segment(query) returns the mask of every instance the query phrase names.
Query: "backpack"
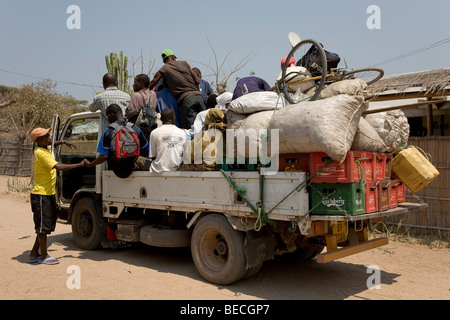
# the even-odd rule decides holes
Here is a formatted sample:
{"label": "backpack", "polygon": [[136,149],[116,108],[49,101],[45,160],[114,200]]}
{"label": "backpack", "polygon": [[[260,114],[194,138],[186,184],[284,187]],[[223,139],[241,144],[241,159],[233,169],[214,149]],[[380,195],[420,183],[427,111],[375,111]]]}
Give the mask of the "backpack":
{"label": "backpack", "polygon": [[149,133],[157,127],[157,114],[155,110],[150,107],[151,103],[151,94],[150,92],[149,99],[149,103],[147,104],[145,103],[145,99],[142,93],[140,93],[142,97],[143,102],[143,106],[139,113],[136,121],[136,125],[145,133]]}
{"label": "backpack", "polygon": [[[306,67],[313,77],[320,76],[322,75],[322,66],[320,56],[317,49],[313,45],[308,51],[297,63],[297,67],[298,66]],[[340,61],[340,58],[338,54],[330,52],[324,50],[326,55],[327,63],[327,72],[330,72],[332,68],[337,68]]]}
{"label": "backpack", "polygon": [[120,163],[122,160],[132,158],[139,156],[140,152],[140,147],[139,140],[136,133],[133,128],[133,124],[127,121],[126,125],[115,123],[111,123],[109,126],[114,129],[111,140],[110,147],[111,154],[116,163]]}

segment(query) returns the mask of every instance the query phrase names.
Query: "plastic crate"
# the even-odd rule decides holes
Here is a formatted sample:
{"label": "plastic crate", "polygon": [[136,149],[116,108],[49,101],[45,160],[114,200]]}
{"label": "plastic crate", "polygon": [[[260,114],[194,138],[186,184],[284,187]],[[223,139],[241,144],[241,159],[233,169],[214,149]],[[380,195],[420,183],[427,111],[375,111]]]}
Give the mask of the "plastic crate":
{"label": "plastic crate", "polygon": [[392,154],[385,154],[386,157],[385,162],[385,174],[384,179],[391,179],[392,175],[392,168],[393,158]]}
{"label": "plastic crate", "polygon": [[397,179],[392,181],[395,187],[395,191],[397,195],[397,199],[398,203],[401,203],[406,201],[406,190],[405,186],[401,180]]}
{"label": "plastic crate", "polygon": [[390,209],[398,207],[398,199],[396,186],[393,179],[392,181],[391,179],[390,189],[389,200],[389,205]]}
{"label": "plastic crate", "polygon": [[378,186],[379,182],[367,182],[365,186],[365,213],[371,213],[378,212],[378,204],[379,206],[378,199]]}
{"label": "plastic crate", "polygon": [[279,154],[279,167],[278,171],[282,172],[287,171],[301,171],[310,173],[309,172],[309,166],[310,154],[308,153],[297,153],[293,154]]}
{"label": "plastic crate", "polygon": [[312,215],[349,215],[353,216],[360,215],[365,213],[365,193],[360,183],[344,184],[339,183],[337,184],[311,184],[311,199]]}
{"label": "plastic crate", "polygon": [[390,192],[391,188],[390,187],[391,181],[389,180],[383,180],[385,181],[380,181],[378,184],[378,211],[386,211],[390,209]]}
{"label": "plastic crate", "polygon": [[386,163],[388,158],[388,154],[377,153],[373,153],[373,167],[374,181],[382,181],[386,179]]}
{"label": "plastic crate", "polygon": [[[332,159],[327,154],[323,153],[310,153],[310,168],[311,182],[316,183],[351,183],[360,182],[362,177],[361,168],[363,168],[363,181],[373,181],[373,157],[371,152],[349,151],[344,162],[341,164],[336,161],[331,161],[325,168],[325,164]],[[312,176],[321,170],[323,167],[323,170],[315,176]],[[358,161],[362,165],[359,167]]]}

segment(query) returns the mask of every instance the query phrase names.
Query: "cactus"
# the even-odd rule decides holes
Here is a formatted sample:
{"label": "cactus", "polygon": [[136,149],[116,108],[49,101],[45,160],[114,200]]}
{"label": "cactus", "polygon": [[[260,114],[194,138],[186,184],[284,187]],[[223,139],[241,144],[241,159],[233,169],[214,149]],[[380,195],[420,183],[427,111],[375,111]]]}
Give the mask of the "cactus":
{"label": "cactus", "polygon": [[128,57],[123,55],[123,51],[119,52],[119,59],[116,53],[110,53],[110,56],[106,55],[105,58],[106,67],[109,72],[115,75],[119,89],[132,95],[133,92],[128,83],[129,78],[129,74],[127,69],[128,61]]}

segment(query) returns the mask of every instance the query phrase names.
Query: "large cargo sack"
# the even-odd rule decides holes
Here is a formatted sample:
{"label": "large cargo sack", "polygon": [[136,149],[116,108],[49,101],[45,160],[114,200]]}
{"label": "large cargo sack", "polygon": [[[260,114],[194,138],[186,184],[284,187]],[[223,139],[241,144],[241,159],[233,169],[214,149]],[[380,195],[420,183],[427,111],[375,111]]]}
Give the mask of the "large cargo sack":
{"label": "large cargo sack", "polygon": [[363,95],[367,87],[367,83],[360,79],[354,79],[350,80],[337,81],[331,84],[322,90],[319,96],[319,99],[325,99],[337,95],[341,94],[356,95]]}
{"label": "large cargo sack", "polygon": [[[261,135],[267,136],[266,134],[270,119],[274,116],[274,111],[264,111],[262,112],[258,112],[250,115],[240,123],[238,130],[233,131],[236,137],[232,137],[230,132],[227,129],[227,145],[234,138],[234,157],[256,159],[259,155],[259,150],[266,147],[261,144],[266,143],[267,139],[265,141],[261,141]],[[267,146],[268,150],[271,148]]]}
{"label": "large cargo sack", "polygon": [[371,152],[384,153],[388,152],[387,147],[383,140],[380,137],[376,131],[372,126],[365,118],[361,117],[359,122],[358,129],[355,135],[351,149],[355,151],[366,151]]}
{"label": "large cargo sack", "polygon": [[292,105],[277,111],[270,121],[268,126],[269,134],[271,130],[279,130],[279,153],[299,153],[324,152],[329,155],[332,159],[342,163],[345,159],[347,153],[350,149],[363,111],[367,110],[368,106],[365,102],[363,96],[352,96],[343,94],[326,99]]}
{"label": "large cargo sack", "polygon": [[227,127],[229,129],[238,129],[242,123],[248,116],[247,114],[240,114],[236,113],[229,109],[226,109]]}
{"label": "large cargo sack", "polygon": [[283,96],[271,91],[265,91],[261,92],[254,92],[246,94],[232,101],[229,106],[228,109],[235,113],[240,114],[250,114],[258,112],[284,108],[287,104]]}
{"label": "large cargo sack", "polygon": [[394,111],[383,112],[372,114],[367,115],[365,118],[373,127],[377,132],[386,145],[389,151],[392,152],[396,150],[405,148],[408,144],[409,134],[410,128],[407,117],[405,115],[402,110],[392,110]]}

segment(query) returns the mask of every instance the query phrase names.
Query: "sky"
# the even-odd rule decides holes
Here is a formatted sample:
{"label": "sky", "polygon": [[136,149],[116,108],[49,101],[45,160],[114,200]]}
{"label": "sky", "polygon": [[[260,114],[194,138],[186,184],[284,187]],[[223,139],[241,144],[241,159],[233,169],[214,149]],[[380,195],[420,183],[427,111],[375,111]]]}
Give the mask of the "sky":
{"label": "sky", "polygon": [[[233,68],[245,57],[250,57],[247,63],[234,77],[244,77],[253,73],[272,85],[281,71],[280,62],[283,57],[288,55],[291,49],[288,39],[289,32],[295,32],[303,39],[314,39],[322,43],[326,50],[337,53],[349,68],[354,69],[376,65],[384,70],[387,75],[449,67],[450,39],[450,0],[413,1],[399,0],[323,0],[319,1],[289,0],[275,1],[257,0],[198,1],[194,0],[148,1],[138,0],[121,1],[29,0],[0,0],[0,85],[18,87],[45,79],[56,81],[58,92],[91,102],[96,93],[103,91],[100,80],[106,72],[105,55],[122,51],[132,61],[136,61],[142,53],[144,60],[144,73],[148,73],[149,61],[153,63],[153,74],[163,65],[160,54],[165,49],[173,50],[178,59],[187,61],[193,67],[197,67],[202,71],[204,79],[213,82],[212,72],[206,66],[215,66],[214,51],[220,64],[226,58],[224,73]],[[71,4],[79,7],[79,15],[74,16],[74,11],[67,12]],[[141,66],[138,62],[134,75],[142,73]],[[235,82],[230,80],[228,90],[233,91]],[[72,26],[79,21],[79,29],[67,27]]]}

